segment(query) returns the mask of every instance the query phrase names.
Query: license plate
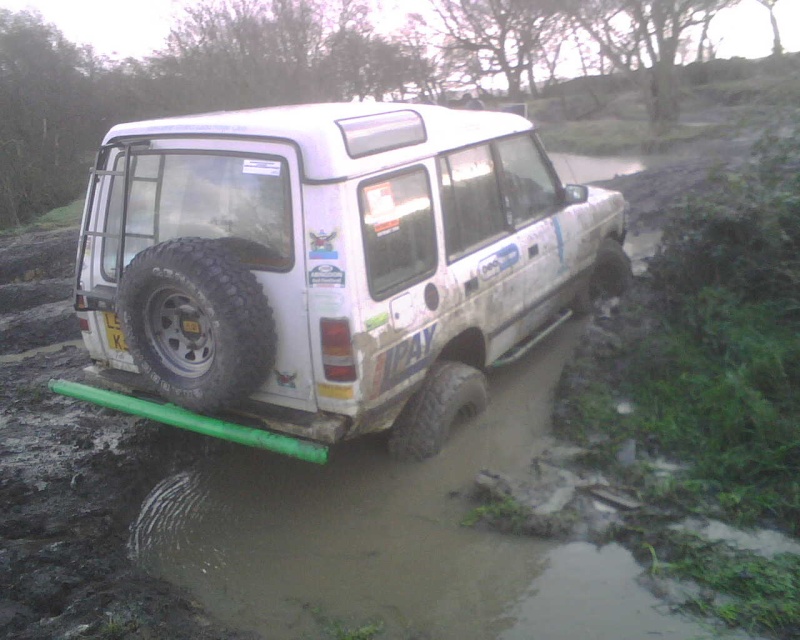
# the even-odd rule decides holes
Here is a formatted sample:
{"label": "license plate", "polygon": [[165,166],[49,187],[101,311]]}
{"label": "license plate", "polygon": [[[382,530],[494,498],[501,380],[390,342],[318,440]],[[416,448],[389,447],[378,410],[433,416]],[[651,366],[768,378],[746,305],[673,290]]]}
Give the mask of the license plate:
{"label": "license plate", "polygon": [[128,350],[117,314],[110,312],[103,312],[104,321],[109,348],[119,351],[126,351]]}

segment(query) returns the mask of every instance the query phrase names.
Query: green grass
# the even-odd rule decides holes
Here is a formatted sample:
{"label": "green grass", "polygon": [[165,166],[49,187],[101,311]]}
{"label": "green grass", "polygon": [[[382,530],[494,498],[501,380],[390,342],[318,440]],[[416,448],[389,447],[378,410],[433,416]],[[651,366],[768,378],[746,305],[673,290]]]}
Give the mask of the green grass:
{"label": "green grass", "polygon": [[382,622],[372,622],[353,627],[348,626],[339,621],[335,621],[327,627],[327,633],[335,640],[372,640],[382,634],[384,630],[384,626]]}
{"label": "green grass", "polygon": [[772,557],[759,556],[751,552],[736,549],[722,542],[711,542],[693,533],[676,530],[668,530],[653,534],[632,533],[639,549],[638,556],[650,564],[650,572],[655,575],[691,580],[717,594],[712,598],[691,598],[686,605],[688,609],[714,617],[729,627],[740,627],[754,633],[769,632],[780,637],[791,637],[800,622],[800,556],[789,553],[778,554]]}
{"label": "green grass", "polygon": [[308,605],[309,610],[314,620],[319,627],[324,636],[333,640],[373,640],[383,634],[385,627],[384,621],[375,619],[367,621],[347,621],[328,615],[321,607]]}
{"label": "green grass", "polygon": [[80,225],[84,204],[84,198],[79,198],[64,206],[56,208],[44,214],[28,224],[18,227],[8,229],[0,230],[0,235],[15,235],[22,233],[33,231],[46,231],[72,227]]}
{"label": "green grass", "polygon": [[[651,285],[661,295],[660,329],[641,337],[639,343],[608,362],[575,374],[590,379],[568,403],[572,417],[563,431],[579,442],[588,443],[592,434],[603,433],[608,441],[593,450],[593,463],[614,467],[614,453],[623,440],[633,438],[645,448],[692,463],[688,473],[669,482],[653,482],[637,469],[626,470],[626,480],[633,479],[647,497],[680,505],[684,510],[721,514],[734,524],[748,525],[767,520],[800,534],[800,378],[800,260],[800,176],[795,169],[800,159],[800,122],[795,135],[767,135],[756,145],[754,158],[739,175],[723,174],[703,195],[679,209],[663,232],[668,249],[651,263]],[[618,416],[614,410],[615,396],[628,396],[638,408],[632,416]],[[637,309],[626,310],[633,323]]]}
{"label": "green grass", "polygon": [[472,509],[462,521],[462,526],[472,527],[482,521],[487,521],[491,524],[500,521],[507,523],[511,533],[520,534],[523,530],[526,522],[531,513],[530,508],[517,502],[514,498],[509,497],[502,500],[496,500]]}
{"label": "green grass", "polygon": [[679,125],[664,136],[655,137],[646,121],[632,121],[607,118],[594,120],[576,121],[545,125],[539,129],[539,133],[548,150],[593,155],[611,155],[627,153],[656,152],[667,150],[679,144],[718,137],[726,131],[727,127],[719,125],[703,125],[697,126]]}
{"label": "green grass", "polygon": [[84,198],[79,198],[68,204],[50,211],[34,221],[33,225],[38,229],[47,230],[76,226],[80,223],[84,205]]}

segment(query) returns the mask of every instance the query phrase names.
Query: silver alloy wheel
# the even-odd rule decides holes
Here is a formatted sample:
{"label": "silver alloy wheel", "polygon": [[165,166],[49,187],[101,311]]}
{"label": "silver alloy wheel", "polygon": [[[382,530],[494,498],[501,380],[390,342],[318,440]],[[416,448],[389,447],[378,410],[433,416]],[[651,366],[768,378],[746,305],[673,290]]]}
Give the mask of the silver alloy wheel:
{"label": "silver alloy wheel", "polygon": [[170,288],[161,288],[153,292],[147,300],[145,311],[145,328],[148,339],[160,357],[164,366],[174,373],[191,378],[200,377],[209,370],[213,362],[215,350],[215,343],[210,321],[203,309],[195,299],[176,289]]}

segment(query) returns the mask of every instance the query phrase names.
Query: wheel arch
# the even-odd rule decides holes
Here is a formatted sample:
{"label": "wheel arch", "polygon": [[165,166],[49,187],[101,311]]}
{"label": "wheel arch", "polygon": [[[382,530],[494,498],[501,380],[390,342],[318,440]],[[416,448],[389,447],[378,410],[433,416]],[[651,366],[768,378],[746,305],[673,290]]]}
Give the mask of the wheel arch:
{"label": "wheel arch", "polygon": [[437,357],[437,361],[444,360],[460,362],[479,370],[484,370],[486,365],[486,341],[483,332],[476,327],[470,327],[449,340],[439,353]]}

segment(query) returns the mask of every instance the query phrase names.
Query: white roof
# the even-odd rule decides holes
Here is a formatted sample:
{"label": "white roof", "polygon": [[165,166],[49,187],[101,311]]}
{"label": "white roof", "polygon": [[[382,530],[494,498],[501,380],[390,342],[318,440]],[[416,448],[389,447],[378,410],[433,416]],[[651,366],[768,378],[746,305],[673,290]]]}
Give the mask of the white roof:
{"label": "white roof", "polygon": [[[103,144],[128,137],[197,136],[265,137],[289,140],[297,144],[301,152],[305,178],[311,180],[328,180],[361,175],[411,162],[448,150],[504,135],[532,129],[532,124],[524,118],[512,114],[488,111],[455,110],[439,106],[396,103],[326,103],[223,112],[184,116],[115,125],[106,136]],[[406,110],[417,112],[423,119],[427,135],[426,142],[355,159],[348,155],[337,120]]]}

